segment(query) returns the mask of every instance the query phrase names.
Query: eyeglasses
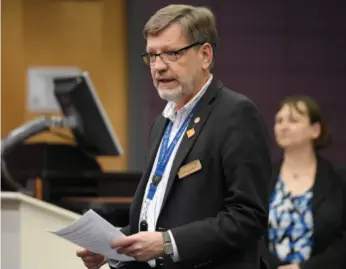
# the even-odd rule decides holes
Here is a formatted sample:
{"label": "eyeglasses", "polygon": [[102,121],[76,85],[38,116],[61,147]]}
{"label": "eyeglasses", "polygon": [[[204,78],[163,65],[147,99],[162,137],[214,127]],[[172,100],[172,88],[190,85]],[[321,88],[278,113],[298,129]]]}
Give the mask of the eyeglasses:
{"label": "eyeglasses", "polygon": [[177,50],[173,51],[169,51],[158,53],[147,53],[149,52],[144,53],[141,55],[143,60],[146,65],[154,65],[155,63],[156,57],[158,57],[159,56],[163,62],[168,63],[173,62],[177,60],[180,54],[189,49],[198,45],[202,45],[206,42],[197,42]]}

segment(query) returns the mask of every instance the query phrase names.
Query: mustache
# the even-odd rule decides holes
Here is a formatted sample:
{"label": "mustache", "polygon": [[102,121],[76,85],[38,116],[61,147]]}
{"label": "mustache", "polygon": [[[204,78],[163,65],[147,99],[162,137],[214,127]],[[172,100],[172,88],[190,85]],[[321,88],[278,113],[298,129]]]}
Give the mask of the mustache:
{"label": "mustache", "polygon": [[161,76],[159,77],[155,77],[155,80],[173,80],[176,78],[172,77],[165,76]]}

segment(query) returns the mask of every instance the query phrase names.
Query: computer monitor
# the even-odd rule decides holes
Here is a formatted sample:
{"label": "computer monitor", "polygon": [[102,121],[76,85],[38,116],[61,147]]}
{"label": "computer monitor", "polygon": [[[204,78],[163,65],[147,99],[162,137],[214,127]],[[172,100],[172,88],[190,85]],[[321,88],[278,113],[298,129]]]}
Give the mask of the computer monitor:
{"label": "computer monitor", "polygon": [[76,123],[71,126],[77,145],[90,154],[98,156],[115,156],[122,155],[123,151],[116,135],[108,118],[98,97],[95,89],[87,72],[82,72],[82,75],[77,75],[53,78],[54,88],[54,93],[60,107],[65,117]]}

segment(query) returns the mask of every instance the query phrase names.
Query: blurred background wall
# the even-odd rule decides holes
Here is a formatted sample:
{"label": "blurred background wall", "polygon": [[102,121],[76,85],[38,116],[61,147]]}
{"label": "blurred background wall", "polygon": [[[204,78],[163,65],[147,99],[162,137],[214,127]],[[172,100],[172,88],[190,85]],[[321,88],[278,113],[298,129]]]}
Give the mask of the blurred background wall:
{"label": "blurred background wall", "polygon": [[[2,53],[1,57],[2,73],[1,87],[2,91],[1,106],[1,136],[4,137],[9,131],[39,115],[31,113],[26,109],[27,91],[27,69],[31,66],[76,66],[83,70],[89,71],[102,103],[119,137],[120,142],[126,153],[123,157],[115,158],[103,158],[99,160],[105,170],[120,170],[127,169],[128,148],[127,83],[128,85],[126,27],[126,0],[99,0],[95,1],[51,0],[3,0],[1,17]],[[43,134],[35,137],[30,141],[66,142],[49,134]]]}
{"label": "blurred background wall", "polygon": [[[141,170],[143,167],[148,131],[154,118],[163,108],[164,102],[159,99],[151,81],[149,69],[142,63],[140,55],[145,50],[145,41],[142,34],[143,25],[156,10],[176,1],[162,0],[2,0],[2,71],[1,132],[2,138],[12,129],[37,116],[26,109],[27,88],[26,73],[29,66],[77,66],[81,69],[89,71],[101,100],[125,151],[125,156],[114,158],[101,158],[101,164],[107,170]],[[323,1],[247,0],[214,1],[210,0],[184,0],[186,4],[206,5],[215,11],[220,40],[216,53],[215,75],[233,90],[243,93],[256,102],[267,120],[268,128],[272,129],[273,120],[279,101],[288,95],[298,93],[310,95],[319,102],[331,127],[334,137],[334,145],[323,153],[332,159],[341,162],[346,161],[346,50],[346,1],[340,0]],[[31,141],[63,142],[58,138],[46,134],[35,137]],[[275,156],[279,153],[273,144]]]}
{"label": "blurred background wall", "polygon": [[[246,95],[256,103],[262,111],[271,131],[274,121],[274,116],[280,102],[284,97],[294,94],[308,94],[320,104],[332,130],[334,141],[333,146],[322,153],[335,161],[345,163],[346,159],[346,18],[346,1],[321,1],[249,0],[214,1],[210,0],[185,0],[186,4],[206,5],[215,11],[220,40],[216,50],[216,63],[214,73],[227,86]],[[128,38],[137,42],[129,42],[129,87],[132,112],[130,116],[130,167],[137,168],[143,167],[143,159],[145,139],[142,132],[135,132],[139,128],[147,132],[151,122],[164,106],[164,102],[159,99],[151,81],[149,70],[141,64],[139,55],[145,50],[145,43],[142,38],[142,28],[149,16],[163,6],[177,2],[166,0],[149,0],[145,1],[127,0]],[[278,156],[278,152],[273,142],[274,157]],[[146,101],[134,100],[134,96],[139,96]]]}

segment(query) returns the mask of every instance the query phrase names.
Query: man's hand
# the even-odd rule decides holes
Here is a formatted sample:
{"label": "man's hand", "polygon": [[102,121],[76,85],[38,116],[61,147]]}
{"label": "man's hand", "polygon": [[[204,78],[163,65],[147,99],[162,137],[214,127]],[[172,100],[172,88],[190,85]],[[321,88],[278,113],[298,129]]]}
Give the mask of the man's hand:
{"label": "man's hand", "polygon": [[129,236],[117,241],[112,242],[111,247],[116,248],[118,253],[123,254],[134,257],[137,261],[146,261],[157,258],[164,255],[163,251],[164,243],[163,236],[161,232],[141,232],[134,235]]}
{"label": "man's hand", "polygon": [[103,256],[102,255],[93,253],[88,250],[83,248],[79,248],[76,252],[76,255],[82,259],[86,268],[91,269],[98,269],[107,262],[107,259]]}
{"label": "man's hand", "polygon": [[300,266],[297,264],[288,264],[290,265],[279,266],[278,269],[300,269]]}

